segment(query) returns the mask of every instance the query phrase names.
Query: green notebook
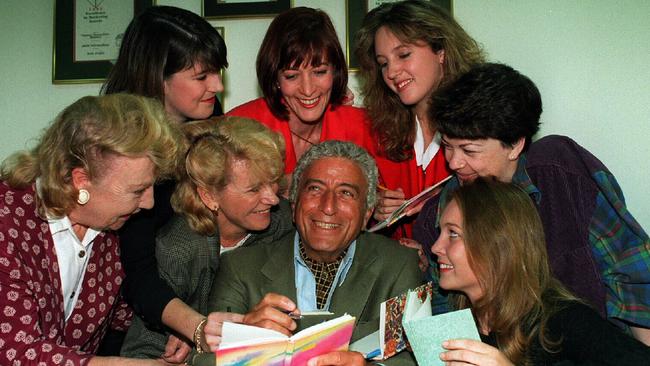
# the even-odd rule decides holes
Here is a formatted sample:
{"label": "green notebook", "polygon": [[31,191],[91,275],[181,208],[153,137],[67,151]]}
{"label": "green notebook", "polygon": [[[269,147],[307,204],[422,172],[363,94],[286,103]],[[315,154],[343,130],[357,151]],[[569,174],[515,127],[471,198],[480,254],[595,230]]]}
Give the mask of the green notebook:
{"label": "green notebook", "polygon": [[[439,358],[439,354],[445,351],[442,347],[442,343],[447,340],[463,338],[467,339],[480,340],[479,334],[470,309],[456,311],[447,313],[403,322],[404,329],[419,366],[435,366],[439,365],[444,366],[444,362]],[[407,298],[407,309],[409,303]]]}

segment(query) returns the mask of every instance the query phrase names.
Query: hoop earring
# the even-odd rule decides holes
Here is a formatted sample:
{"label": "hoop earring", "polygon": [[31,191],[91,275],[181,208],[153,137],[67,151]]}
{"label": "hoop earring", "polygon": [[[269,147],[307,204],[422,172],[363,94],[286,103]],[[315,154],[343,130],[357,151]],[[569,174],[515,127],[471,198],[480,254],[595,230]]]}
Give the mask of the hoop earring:
{"label": "hoop earring", "polygon": [[84,205],[88,203],[90,199],[90,193],[85,189],[80,189],[78,192],[77,204]]}

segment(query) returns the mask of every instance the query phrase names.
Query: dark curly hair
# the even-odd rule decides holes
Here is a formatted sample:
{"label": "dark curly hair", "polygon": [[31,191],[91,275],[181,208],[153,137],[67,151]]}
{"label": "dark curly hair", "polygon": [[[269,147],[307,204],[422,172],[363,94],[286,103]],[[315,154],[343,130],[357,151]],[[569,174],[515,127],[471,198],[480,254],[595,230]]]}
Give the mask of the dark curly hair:
{"label": "dark curly hair", "polygon": [[442,134],[452,138],[474,139],[495,138],[510,147],[522,137],[526,138],[525,149],[529,146],[532,138],[539,130],[542,103],[539,91],[534,83],[527,77],[507,65],[495,63],[487,63],[475,67],[459,77],[456,81],[434,93],[431,99],[430,118],[437,123],[438,129]]}

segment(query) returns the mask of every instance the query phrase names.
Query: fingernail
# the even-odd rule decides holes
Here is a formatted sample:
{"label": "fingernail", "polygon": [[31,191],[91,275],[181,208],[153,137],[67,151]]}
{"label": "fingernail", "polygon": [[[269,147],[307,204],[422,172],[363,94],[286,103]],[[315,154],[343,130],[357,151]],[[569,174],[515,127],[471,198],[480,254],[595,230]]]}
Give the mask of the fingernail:
{"label": "fingernail", "polygon": [[447,341],[443,341],[442,346],[442,347],[446,348],[449,344],[449,342]]}

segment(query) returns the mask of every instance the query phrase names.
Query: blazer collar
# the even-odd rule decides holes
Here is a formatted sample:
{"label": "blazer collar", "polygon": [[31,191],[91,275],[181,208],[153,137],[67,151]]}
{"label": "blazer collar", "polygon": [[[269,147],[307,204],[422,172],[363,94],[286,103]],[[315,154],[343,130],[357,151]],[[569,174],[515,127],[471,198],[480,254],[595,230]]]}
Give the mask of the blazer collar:
{"label": "blazer collar", "polygon": [[269,256],[268,261],[261,267],[261,272],[265,277],[270,288],[267,290],[278,293],[284,294],[295,301],[296,297],[295,278],[295,271],[293,263],[293,239],[295,234],[295,230],[280,239],[275,245],[265,246],[265,248],[269,248]]}
{"label": "blazer collar", "polygon": [[352,265],[343,283],[335,290],[330,307],[330,311],[337,314],[349,313],[354,314],[362,314],[367,303],[366,299],[369,298],[370,292],[373,288],[379,274],[379,270],[382,266],[379,254],[374,246],[369,242],[367,233],[361,233],[357,239],[356,251]]}

